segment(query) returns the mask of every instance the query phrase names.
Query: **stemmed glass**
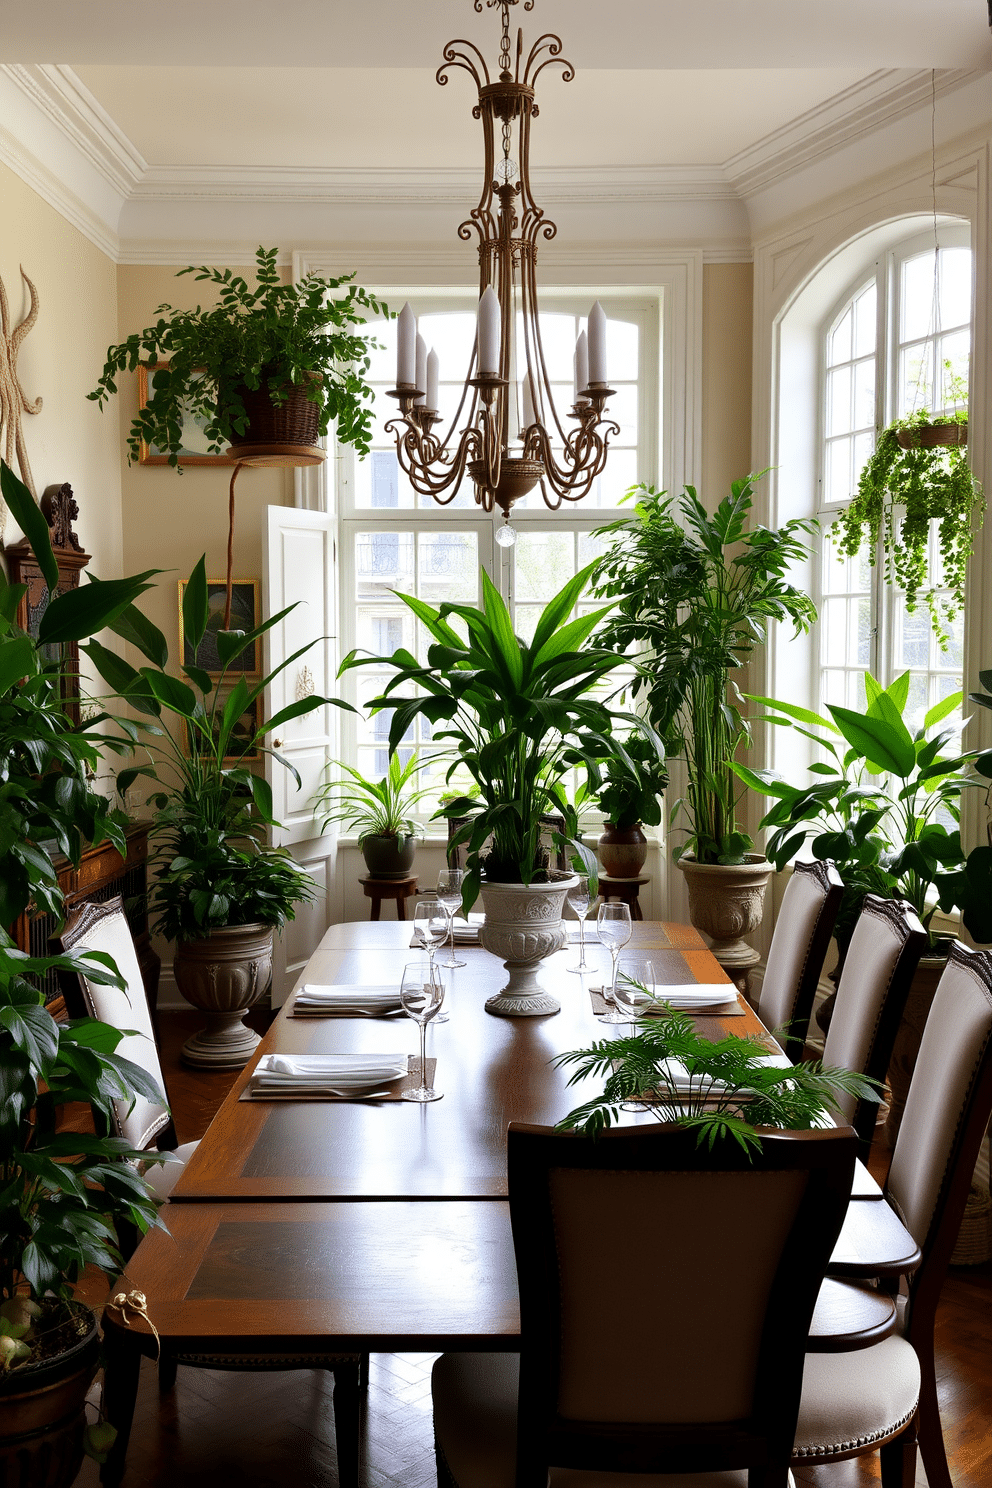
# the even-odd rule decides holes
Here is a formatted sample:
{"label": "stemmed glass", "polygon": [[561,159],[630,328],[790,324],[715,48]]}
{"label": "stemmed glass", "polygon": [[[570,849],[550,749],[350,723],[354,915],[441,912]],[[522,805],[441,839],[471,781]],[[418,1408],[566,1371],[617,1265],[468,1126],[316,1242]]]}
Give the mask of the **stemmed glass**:
{"label": "stemmed glass", "polygon": [[566,969],[570,972],[582,974],[592,969],[586,959],[585,953],[584,926],[590,907],[590,892],[588,876],[580,875],[576,884],[567,892],[567,902],[579,919],[580,927],[580,956],[577,964]]}
{"label": "stemmed glass", "polygon": [[[449,914],[438,899],[425,897],[417,903],[414,915],[415,940],[419,940],[427,950],[432,974],[435,968],[435,957],[437,949],[442,945],[448,934]],[[439,1013],[435,1020],[439,1022],[448,1022],[447,1013]]]}
{"label": "stemmed glass", "polygon": [[437,884],[437,898],[448,913],[448,929],[450,937],[450,951],[449,958],[439,964],[446,969],[455,969],[464,967],[467,963],[456,958],[453,926],[454,914],[461,904],[464,875],[463,870],[456,868],[446,868],[439,872]]}
{"label": "stemmed glass", "polygon": [[601,905],[598,913],[597,928],[599,939],[610,951],[612,959],[612,977],[609,992],[604,986],[603,995],[609,1006],[607,1012],[599,1017],[600,1021],[613,1024],[629,1022],[628,1017],[617,1008],[615,994],[619,953],[623,946],[629,941],[632,931],[629,907],[624,903],[607,902]]}
{"label": "stemmed glass", "polygon": [[420,1032],[420,1086],[402,1092],[401,1099],[421,1103],[431,1102],[441,1098],[442,1094],[426,1084],[426,1024],[438,1014],[443,1000],[444,989],[440,971],[430,957],[426,963],[422,960],[409,963],[404,967],[400,988],[400,1000],[405,1012],[418,1024]]}

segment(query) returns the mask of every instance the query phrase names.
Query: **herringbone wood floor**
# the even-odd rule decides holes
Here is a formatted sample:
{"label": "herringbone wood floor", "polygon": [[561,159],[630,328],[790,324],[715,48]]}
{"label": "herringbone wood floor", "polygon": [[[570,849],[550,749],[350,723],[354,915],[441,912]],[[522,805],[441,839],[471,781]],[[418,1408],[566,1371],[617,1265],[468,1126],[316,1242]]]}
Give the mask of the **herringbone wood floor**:
{"label": "herringbone wood floor", "polygon": [[[254,1488],[283,1488],[289,1477],[295,1488],[335,1488],[336,1476],[331,1377],[307,1370],[272,1376],[180,1369],[175,1391],[160,1398],[153,1366],[145,1360],[124,1488],[204,1488],[236,1482]],[[946,1282],[938,1319],[938,1363],[945,1434],[955,1488],[992,1488],[992,1265],[953,1271]],[[436,1482],[431,1425],[430,1370],[434,1355],[373,1355],[364,1431],[363,1477],[365,1488],[432,1488]],[[168,1013],[160,1021],[163,1062],[181,1143],[201,1136],[234,1077],[222,1074],[204,1075],[181,1069],[178,1046],[196,1024],[196,1014]],[[866,1488],[878,1478],[878,1456],[796,1472],[798,1488]],[[87,1460],[79,1479],[82,1488],[97,1488],[98,1468]],[[87,1285],[87,1300],[97,1300],[103,1292]]]}

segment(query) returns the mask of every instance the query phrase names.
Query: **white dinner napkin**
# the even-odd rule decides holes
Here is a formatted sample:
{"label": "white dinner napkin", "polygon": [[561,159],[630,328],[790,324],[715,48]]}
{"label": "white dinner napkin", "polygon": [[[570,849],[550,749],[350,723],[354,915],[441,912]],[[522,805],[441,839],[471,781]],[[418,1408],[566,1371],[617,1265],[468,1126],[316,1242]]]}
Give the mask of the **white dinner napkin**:
{"label": "white dinner napkin", "polygon": [[656,999],[670,1003],[676,1009],[694,1010],[720,1005],[737,1000],[737,989],[731,982],[717,984],[678,984],[672,985],[656,984],[648,989]]}
{"label": "white dinner napkin", "polygon": [[[659,1062],[659,1068],[666,1071],[671,1084],[659,1086],[662,1090],[674,1088],[675,1094],[686,1094],[690,1093],[719,1095],[727,1088],[724,1082],[700,1073],[690,1074],[685,1065],[675,1058]],[[778,1054],[763,1054],[756,1056],[755,1063],[778,1068],[791,1068],[791,1062],[783,1052]]]}
{"label": "white dinner napkin", "polygon": [[302,1055],[264,1055],[252,1074],[252,1083],[255,1089],[293,1089],[360,1088],[394,1081],[408,1073],[408,1055],[404,1053],[376,1054]]}
{"label": "white dinner napkin", "polygon": [[461,917],[455,917],[453,924],[454,939],[456,944],[469,944],[478,942],[479,930],[485,919],[485,914],[477,912],[470,912],[467,920]]}
{"label": "white dinner napkin", "polygon": [[297,995],[294,1004],[299,1009],[342,1011],[349,1010],[380,1012],[401,1008],[401,1003],[398,986],[383,984],[370,986],[347,984],[327,986],[316,984],[305,984]]}

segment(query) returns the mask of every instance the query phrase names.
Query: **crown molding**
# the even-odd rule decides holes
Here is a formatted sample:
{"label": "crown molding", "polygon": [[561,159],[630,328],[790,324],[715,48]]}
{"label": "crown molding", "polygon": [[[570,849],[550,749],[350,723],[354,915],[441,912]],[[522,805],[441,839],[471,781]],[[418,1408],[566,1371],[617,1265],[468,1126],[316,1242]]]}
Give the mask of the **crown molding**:
{"label": "crown molding", "polygon": [[[843,148],[848,143],[929,105],[932,94],[931,71],[879,70],[746,148],[724,163],[725,175],[739,195],[745,198]],[[936,76],[936,97],[944,96],[988,74],[987,68],[938,72]]]}
{"label": "crown molding", "polygon": [[0,69],[93,167],[124,200],[129,196],[148,169],[147,163],[124,133],[69,67],[49,64],[5,64]]}
{"label": "crown molding", "polygon": [[56,212],[73,226],[89,241],[114,262],[118,261],[120,243],[117,234],[101,214],[67,188],[61,174],[53,171],[24,147],[20,140],[8,129],[0,123],[0,163],[4,164]]}

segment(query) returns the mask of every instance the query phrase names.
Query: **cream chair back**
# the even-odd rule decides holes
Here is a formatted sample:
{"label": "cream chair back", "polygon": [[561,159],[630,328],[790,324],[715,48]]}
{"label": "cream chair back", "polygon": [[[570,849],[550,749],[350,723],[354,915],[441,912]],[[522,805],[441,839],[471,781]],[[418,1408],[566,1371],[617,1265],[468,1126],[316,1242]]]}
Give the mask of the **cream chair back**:
{"label": "cream chair back", "polygon": [[[823,1064],[858,1071],[881,1081],[885,1074],[913,974],[929,939],[910,904],[867,895],[848,948],[823,1053]],[[843,1118],[852,1122],[864,1143],[869,1143],[878,1106],[843,1093],[837,1100]]]}
{"label": "cream chair back", "polygon": [[793,1061],[801,1058],[816,989],[844,890],[843,881],[832,863],[814,861],[796,863],[793,867],[782,901],[766,963],[757,1010],[766,1027],[774,1030],[790,1025],[783,1044]]}
{"label": "cream chair back", "polygon": [[[103,904],[84,903],[71,913],[60,938],[65,951],[96,950],[112,956],[126,984],[124,990],[94,982],[83,976],[62,979],[68,1008],[75,1014],[87,1014],[120,1029],[130,1030],[115,1052],[143,1068],[164,1091],[164,1083],[152,1021],[131,932],[124,912],[122,899],[118,896]],[[135,1149],[147,1149],[172,1122],[166,1104],[151,1103],[138,1094],[132,1104],[120,1099],[114,1102],[114,1129]]]}

